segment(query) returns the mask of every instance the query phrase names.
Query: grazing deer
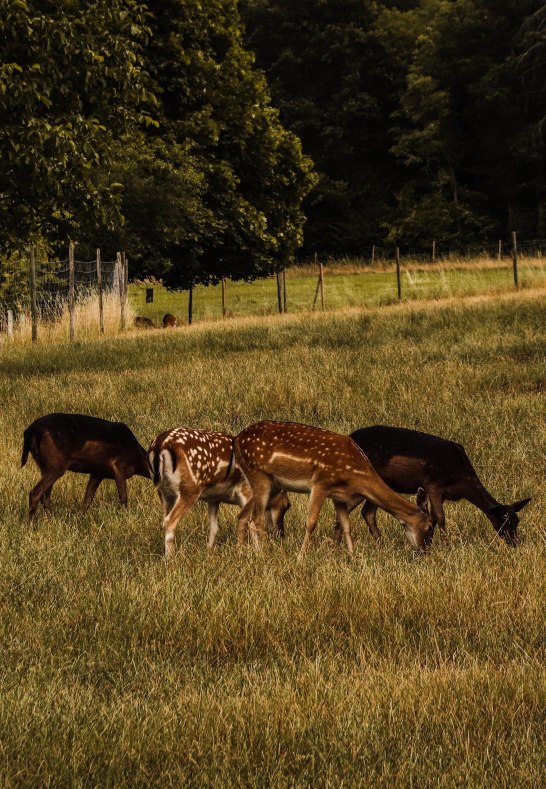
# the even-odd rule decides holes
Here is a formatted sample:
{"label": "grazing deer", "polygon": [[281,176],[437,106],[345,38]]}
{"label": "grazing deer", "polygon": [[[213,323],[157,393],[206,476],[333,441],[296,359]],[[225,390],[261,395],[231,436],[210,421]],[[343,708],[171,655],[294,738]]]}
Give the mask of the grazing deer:
{"label": "grazing deer", "polygon": [[[456,501],[466,499],[483,511],[499,535],[510,545],[514,546],[517,540],[518,512],[532,500],[527,498],[512,504],[501,504],[488,492],[478,477],[462,445],[436,436],[408,429],[378,425],[357,430],[350,435],[353,440],[367,456],[377,472],[386,483],[399,493],[414,494],[420,488],[425,491],[430,503],[432,519],[431,538],[437,523],[445,532],[444,500]],[[368,499],[361,511],[372,535],[378,540],[381,536],[376,524],[376,504]]]}
{"label": "grazing deer", "polygon": [[32,517],[41,501],[45,510],[49,510],[52,486],[67,471],[90,474],[83,502],[84,510],[88,509],[100,484],[103,479],[115,479],[121,504],[127,506],[127,495],[126,480],[135,475],[150,478],[146,452],[127,425],[79,414],[52,413],[36,420],[25,430],[21,466],[25,466],[30,452],[40,469],[43,477],[29,493],[29,510]]}
{"label": "grazing deer", "polygon": [[175,316],[171,314],[167,313],[168,314],[165,314],[162,320],[163,326],[165,328],[172,328],[176,326],[177,324],[177,320]]}
{"label": "grazing deer", "polygon": [[[162,501],[164,510],[165,555],[170,555],[174,549],[175,532],[179,522],[199,499],[208,502],[209,520],[208,547],[212,547],[218,530],[217,514],[220,502],[238,505],[242,508],[238,517],[237,537],[240,544],[244,543],[246,532],[246,515],[251,505],[252,491],[240,468],[232,461],[234,436],[228,434],[184,427],[179,427],[163,433],[156,437],[150,446],[148,458],[150,467],[153,471],[153,480]],[[270,517],[280,536],[284,536],[284,515],[291,505],[285,493],[281,493],[271,501],[269,509]]]}
{"label": "grazing deer", "polygon": [[373,468],[364,454],[349,437],[315,427],[294,423],[263,421],[247,427],[235,439],[235,459],[250,483],[254,498],[253,509],[254,527],[259,536],[264,535],[264,512],[269,503],[281,490],[310,493],[308,518],[302,553],[307,550],[322,506],[326,498],[333,498],[337,518],[342,527],[349,555],[353,553],[349,511],[367,498],[398,518],[404,526],[409,542],[418,550],[425,550],[430,526],[430,515],[390,489]]}

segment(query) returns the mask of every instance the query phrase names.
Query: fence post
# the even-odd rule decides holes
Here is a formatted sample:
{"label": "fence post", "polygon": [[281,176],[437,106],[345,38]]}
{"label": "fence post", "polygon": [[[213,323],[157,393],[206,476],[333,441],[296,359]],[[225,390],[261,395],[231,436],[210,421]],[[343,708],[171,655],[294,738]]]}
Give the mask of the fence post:
{"label": "fence post", "polygon": [[433,240],[432,245],[432,261],[434,264],[436,257],[436,242],[437,241]]}
{"label": "fence post", "polygon": [[103,293],[102,268],[101,263],[101,255],[100,248],[96,248],[96,260],[97,280],[98,290],[99,312],[99,329],[101,334],[104,334],[104,316]]}
{"label": "fence post", "polygon": [[70,241],[69,246],[69,294],[68,292],[69,299],[69,338],[70,342],[73,342],[75,338],[75,273],[74,269],[75,265],[74,260],[74,245],[72,241]]}
{"label": "fence post", "polygon": [[191,284],[189,290],[188,313],[188,325],[192,325],[193,313],[193,284]]}
{"label": "fence post", "polygon": [[400,250],[398,246],[396,248],[396,268],[397,284],[397,288],[398,300],[400,301],[402,297],[401,286],[400,262]]}
{"label": "fence post", "polygon": [[498,260],[501,261],[502,257],[502,241],[503,240],[499,239],[498,246]]}
{"label": "fence post", "polygon": [[513,265],[514,285],[516,289],[519,289],[518,276],[518,266],[517,243],[517,236],[516,231],[512,231],[512,243]]}
{"label": "fence post", "polygon": [[277,293],[278,305],[278,310],[281,314],[283,310],[282,307],[282,297],[281,276],[281,272],[277,271],[276,274]]}
{"label": "fence post", "polygon": [[30,280],[31,302],[31,311],[32,333],[32,342],[36,342],[38,337],[37,314],[36,282],[35,263],[34,246],[31,246],[30,251]]}
{"label": "fence post", "polygon": [[282,273],[283,295],[283,311],[286,315],[287,311],[287,299],[286,276],[286,268]]}
{"label": "fence post", "polygon": [[375,245],[372,245],[371,263],[373,267],[375,260]]}
{"label": "fence post", "polygon": [[226,316],[226,298],[225,300],[226,292],[226,282],[225,277],[222,277],[221,284],[222,307],[222,317],[225,318]]}
{"label": "fence post", "polygon": [[323,264],[321,261],[320,266],[320,275],[319,279],[321,298],[321,308],[324,312],[325,307],[324,304],[324,271]]}
{"label": "fence post", "polygon": [[[317,281],[317,285],[315,290],[313,302],[312,309],[315,310],[317,300],[320,287],[320,273]],[[318,265],[317,260],[317,254],[315,251],[315,266],[317,266]]]}
{"label": "fence post", "polygon": [[116,265],[118,272],[118,284],[120,304],[120,327],[121,331],[126,331],[126,310],[125,287],[125,277],[124,252],[117,252]]}
{"label": "fence post", "polygon": [[7,309],[7,336],[9,340],[13,339],[14,328],[13,313],[12,309]]}

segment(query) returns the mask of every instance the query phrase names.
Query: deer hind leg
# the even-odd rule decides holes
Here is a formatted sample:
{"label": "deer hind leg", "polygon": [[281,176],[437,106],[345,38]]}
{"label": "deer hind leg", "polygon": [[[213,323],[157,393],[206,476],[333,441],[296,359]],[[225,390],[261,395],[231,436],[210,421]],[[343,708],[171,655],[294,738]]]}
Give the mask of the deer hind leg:
{"label": "deer hind leg", "polygon": [[438,525],[443,533],[446,534],[445,519],[445,515],[443,505],[443,496],[442,491],[436,488],[427,488],[426,491],[430,504],[431,514],[431,528],[427,540],[428,546],[432,542],[435,526]]}
{"label": "deer hind leg", "polygon": [[219,528],[218,522],[218,518],[219,502],[208,502],[209,531],[208,536],[208,542],[207,544],[209,548],[212,548]]}
{"label": "deer hind leg", "polygon": [[279,538],[283,539],[285,535],[284,518],[291,505],[287,495],[284,491],[281,491],[272,498],[269,505],[269,510],[272,526]]}
{"label": "deer hind leg", "polygon": [[96,491],[101,483],[103,479],[103,477],[92,475],[90,475],[86,489],[83,501],[83,507],[84,511],[88,510],[94,498]]}
{"label": "deer hind leg", "polygon": [[336,523],[339,523],[342,529],[349,555],[352,556],[354,552],[353,543],[351,533],[351,526],[349,514],[349,510],[346,503],[337,501],[334,501],[334,505],[336,514]]}
{"label": "deer hind leg", "polygon": [[199,498],[201,491],[200,489],[189,491],[181,491],[175,501],[174,505],[166,515],[163,522],[165,546],[165,556],[168,557],[174,552],[174,544],[176,528],[181,519],[188,513]]}
{"label": "deer hind leg", "polygon": [[51,490],[55,482],[64,474],[64,470],[60,471],[51,471],[44,473],[42,477],[35,487],[29,492],[29,516],[32,517],[35,513],[40,502],[43,501],[45,496],[47,504],[46,509],[49,503],[49,499],[51,494]]}
{"label": "deer hind leg", "polygon": [[[343,537],[344,531],[336,510],[336,518],[334,534],[334,541],[337,546],[340,546]],[[349,514],[359,505],[360,501],[353,504],[347,504],[347,509]]]}
{"label": "deer hind leg", "polygon": [[367,500],[364,505],[361,511],[361,514],[367,525],[370,533],[378,544],[382,542],[382,536],[377,526],[376,517],[377,509],[378,509],[377,505],[372,502]]}
{"label": "deer hind leg", "polygon": [[308,550],[315,527],[318,520],[319,513],[326,498],[326,495],[320,486],[314,485],[311,491],[308,507],[308,517],[306,531],[300,554],[300,557]]}

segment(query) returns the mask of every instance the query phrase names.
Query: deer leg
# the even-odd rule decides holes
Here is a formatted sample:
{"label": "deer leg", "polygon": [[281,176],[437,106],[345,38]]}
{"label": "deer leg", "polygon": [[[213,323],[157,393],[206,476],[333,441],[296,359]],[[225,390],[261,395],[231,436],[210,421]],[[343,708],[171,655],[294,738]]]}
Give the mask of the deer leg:
{"label": "deer leg", "polygon": [[273,528],[275,529],[278,537],[283,539],[285,535],[284,518],[291,505],[287,495],[283,490],[273,497],[270,503],[270,515]]}
{"label": "deer leg", "polygon": [[125,477],[120,474],[117,470],[114,470],[114,475],[118,493],[119,499],[122,506],[127,507],[128,498],[127,495],[127,488],[126,481]]}
{"label": "deer leg", "polygon": [[314,529],[315,529],[319,514],[326,497],[326,495],[322,489],[315,485],[311,491],[308,507],[308,518],[305,536],[300,553],[300,557],[308,550]]}
{"label": "deer leg", "polygon": [[[336,518],[334,534],[334,542],[338,547],[340,545],[343,537],[344,532],[336,509]],[[347,510],[349,514],[358,506],[359,501],[358,503],[351,504],[347,504]]]}
{"label": "deer leg", "polygon": [[351,557],[354,553],[353,544],[351,533],[351,525],[349,515],[349,510],[347,506],[344,502],[334,501],[334,505],[336,514],[336,523],[340,524],[344,535],[348,552]]}
{"label": "deer leg", "polygon": [[219,502],[209,502],[208,505],[209,529],[208,540],[208,547],[212,548],[219,528],[218,521],[218,516]]}
{"label": "deer leg", "polygon": [[165,517],[163,523],[165,538],[165,556],[168,557],[174,552],[175,531],[179,522],[190,510],[198,499],[201,493],[200,489],[189,491],[181,492],[175,501],[174,505]]}
{"label": "deer leg", "polygon": [[367,500],[364,505],[361,511],[361,514],[367,525],[370,533],[378,544],[382,542],[382,536],[377,526],[376,517],[377,510],[378,508],[376,504]]}
{"label": "deer leg", "polygon": [[53,485],[50,485],[48,489],[44,491],[42,498],[42,503],[44,510],[48,513],[50,512],[51,500],[51,493]]}
{"label": "deer leg", "polygon": [[46,492],[50,495],[54,483],[64,474],[64,470],[62,471],[54,471],[46,472],[34,488],[29,492],[29,516],[32,517],[35,513],[39,503]]}
{"label": "deer leg", "polygon": [[427,544],[430,545],[432,541],[434,530],[437,523],[441,530],[444,534],[446,533],[445,522],[445,516],[443,506],[443,495],[441,491],[435,488],[430,488],[426,491],[430,503],[431,513],[431,528],[427,540]]}
{"label": "deer leg", "polygon": [[95,475],[90,475],[86,489],[83,501],[83,507],[84,511],[88,510],[92,502],[97,489],[102,482],[103,478]]}

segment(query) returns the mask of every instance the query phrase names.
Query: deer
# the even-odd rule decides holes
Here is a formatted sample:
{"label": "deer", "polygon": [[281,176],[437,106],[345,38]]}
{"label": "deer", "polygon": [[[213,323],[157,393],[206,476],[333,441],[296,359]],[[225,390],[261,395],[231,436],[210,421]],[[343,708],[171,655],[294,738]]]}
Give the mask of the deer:
{"label": "deer", "polygon": [[52,413],[36,419],[24,432],[21,467],[25,466],[30,453],[38,466],[43,476],[29,494],[29,516],[33,517],[41,501],[45,512],[49,511],[53,485],[68,471],[90,474],[83,501],[83,510],[88,511],[99,486],[104,479],[115,479],[120,503],[126,507],[128,501],[126,480],[135,475],[151,478],[146,452],[127,425],[81,414]]}
{"label": "deer", "polygon": [[[161,433],[153,440],[148,451],[148,462],[153,474],[153,481],[163,505],[164,513],[163,521],[165,556],[170,556],[174,551],[175,532],[180,521],[191,509],[198,500],[207,501],[209,518],[208,547],[212,549],[219,528],[217,515],[220,503],[239,505],[241,509],[238,516],[237,539],[239,545],[244,544],[246,537],[246,515],[252,503],[252,490],[238,465],[233,462],[233,446],[234,436],[227,433],[186,427],[178,427]],[[269,502],[268,514],[280,538],[284,537],[284,517],[291,505],[285,493],[280,493]]]}
{"label": "deer", "polygon": [[399,519],[412,546],[420,553],[426,549],[431,523],[429,512],[415,505],[392,490],[379,476],[366,456],[350,437],[309,425],[287,422],[262,421],[251,425],[239,433],[234,442],[234,461],[242,470],[252,489],[253,497],[252,509],[247,509],[245,526],[252,518],[258,541],[265,536],[264,517],[267,506],[282,490],[309,493],[307,525],[300,557],[308,550],[321,508],[327,497],[333,499],[337,520],[343,532],[348,553],[352,556],[354,551],[349,511],[366,499],[372,501]]}
{"label": "deer", "polygon": [[[461,444],[433,435],[405,428],[377,425],[359,429],[351,433],[351,438],[367,456],[375,469],[384,481],[398,493],[413,494],[421,490],[420,498],[424,491],[430,503],[431,513],[431,539],[437,524],[445,533],[444,501],[458,501],[464,498],[480,509],[490,521],[499,536],[513,548],[517,543],[518,514],[532,499],[526,498],[511,504],[500,504],[487,490],[479,478]],[[361,512],[373,537],[379,542],[381,536],[376,523],[377,504],[367,499]]]}

